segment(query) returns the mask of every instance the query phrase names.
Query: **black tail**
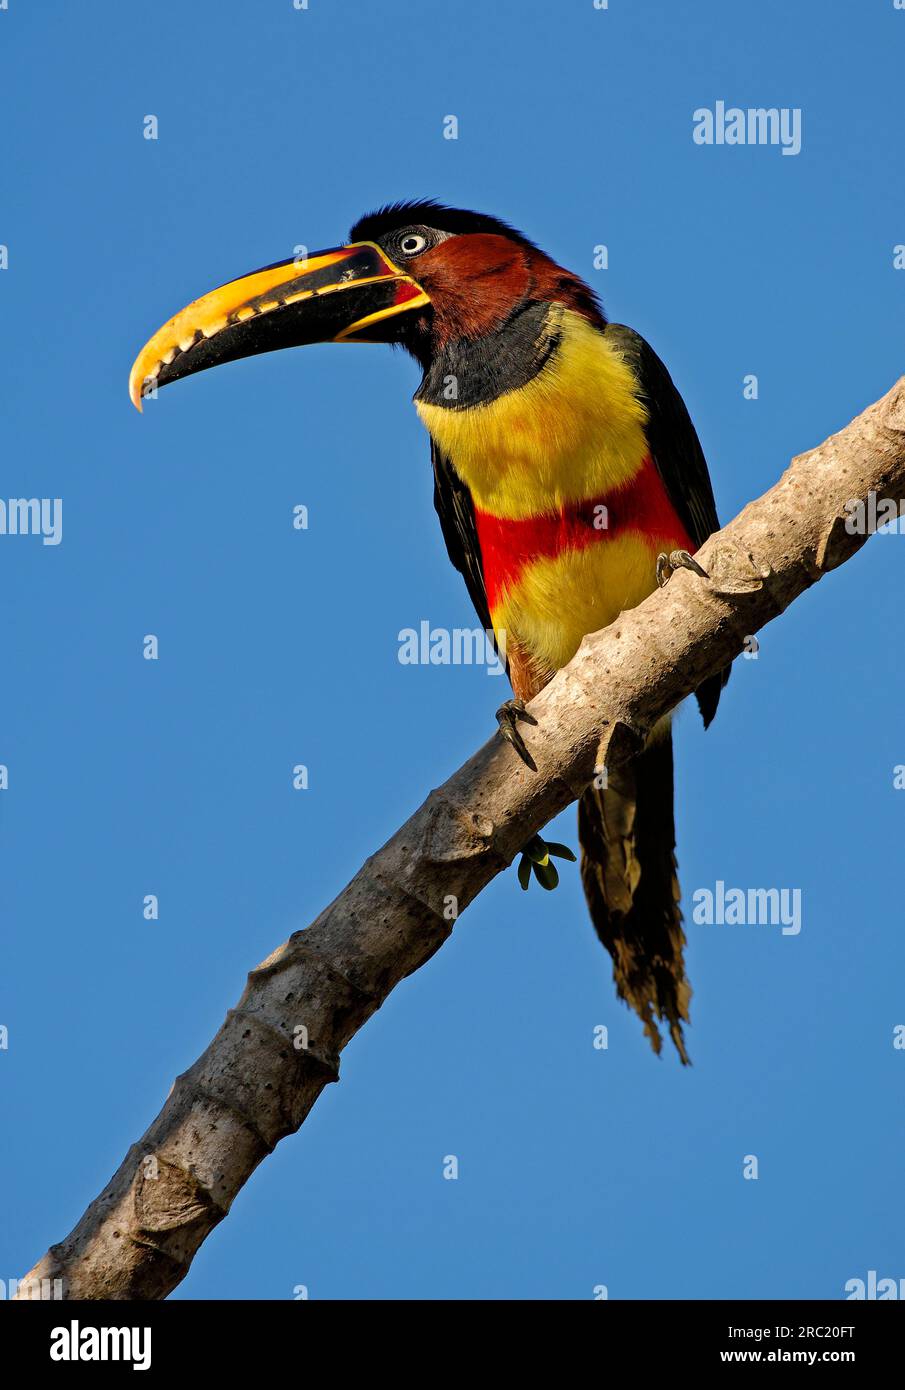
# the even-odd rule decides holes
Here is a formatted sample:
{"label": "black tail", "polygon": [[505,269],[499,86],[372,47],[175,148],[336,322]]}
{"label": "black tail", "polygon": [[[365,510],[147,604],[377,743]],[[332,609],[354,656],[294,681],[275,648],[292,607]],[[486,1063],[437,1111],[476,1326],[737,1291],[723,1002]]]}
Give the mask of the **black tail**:
{"label": "black tail", "polygon": [[671,731],[653,740],[636,758],[609,772],[607,788],[590,787],[580,798],[578,816],[582,880],[593,924],[613,960],[614,977],[619,995],[637,1012],[655,1052],[662,1050],[658,1020],[666,1024],[683,1063],[689,1063],[681,1024],[689,1021],[690,987],[685,975],[683,952],[685,941],[679,904],[673,804],[673,763]]}

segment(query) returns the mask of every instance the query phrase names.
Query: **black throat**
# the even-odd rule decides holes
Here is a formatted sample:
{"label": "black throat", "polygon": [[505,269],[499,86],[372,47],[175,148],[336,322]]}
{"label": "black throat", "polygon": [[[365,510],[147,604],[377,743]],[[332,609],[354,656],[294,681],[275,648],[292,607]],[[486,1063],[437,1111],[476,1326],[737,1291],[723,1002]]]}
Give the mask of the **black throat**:
{"label": "black throat", "polygon": [[540,373],[559,347],[562,337],[563,305],[527,300],[519,305],[500,328],[477,339],[458,339],[447,344],[433,356],[425,367],[423,379],[414,396],[415,400],[450,409],[465,409],[489,402],[522,387]]}

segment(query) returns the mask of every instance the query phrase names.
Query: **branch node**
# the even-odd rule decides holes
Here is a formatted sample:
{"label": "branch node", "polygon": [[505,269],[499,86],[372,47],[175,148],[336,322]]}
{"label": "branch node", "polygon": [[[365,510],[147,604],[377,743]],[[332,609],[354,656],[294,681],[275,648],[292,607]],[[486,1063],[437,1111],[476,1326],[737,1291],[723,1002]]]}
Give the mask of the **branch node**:
{"label": "branch node", "polygon": [[711,591],[714,595],[728,597],[760,591],[774,572],[768,561],[758,558],[750,549],[723,535],[708,554],[708,569]]}
{"label": "branch node", "polygon": [[815,580],[837,568],[857,550],[867,537],[852,533],[847,524],[850,520],[849,513],[836,515],[827,533],[823,535],[817,549],[815,557],[816,573]]}
{"label": "branch node", "polygon": [[244,1019],[253,1024],[277,1042],[281,1049],[286,1049],[300,1060],[305,1057],[314,1062],[317,1068],[325,1073],[329,1082],[339,1081],[340,1060],[337,1054],[307,1044],[304,1048],[296,1048],[294,1038],[285,1034],[261,1015],[247,1009],[237,1007],[227,1011],[227,1018]]}
{"label": "branch node", "polygon": [[226,1210],[217,1203],[210,1192],[190,1170],[155,1153],[153,1174],[142,1161],[137,1164],[133,1187],[133,1208],[137,1229],[143,1242],[160,1248],[156,1243],[146,1238],[201,1223],[211,1226],[226,1216]]}
{"label": "branch node", "polygon": [[249,992],[269,979],[294,966],[302,959],[308,959],[323,975],[326,983],[330,985],[341,984],[366,1004],[381,1002],[378,996],[360,985],[318,951],[310,946],[306,940],[311,927],[292,933],[286,942],[260,965],[248,973],[246,990],[239,1008]]}

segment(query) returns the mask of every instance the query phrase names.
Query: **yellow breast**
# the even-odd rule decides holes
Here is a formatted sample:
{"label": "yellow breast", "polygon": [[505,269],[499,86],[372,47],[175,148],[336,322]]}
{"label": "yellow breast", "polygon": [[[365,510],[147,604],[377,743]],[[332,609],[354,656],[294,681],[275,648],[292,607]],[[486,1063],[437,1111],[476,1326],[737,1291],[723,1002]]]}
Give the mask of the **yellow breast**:
{"label": "yellow breast", "polygon": [[583,636],[607,626],[622,612],[642,602],[656,587],[656,555],[671,546],[668,538],[647,537],[636,533],[601,541],[593,546],[535,560],[521,572],[517,581],[503,594],[490,613],[495,632],[504,634],[503,645],[515,641],[540,671],[551,672],[564,667],[576,652]]}
{"label": "yellow breast", "polygon": [[602,493],[632,478],[648,452],[644,432],[648,412],[638,397],[635,377],[619,351],[580,315],[553,304],[548,328],[561,334],[560,344],[542,371],[525,385],[490,402],[459,410],[416,401],[419,417],[469,488],[477,507],[501,517],[520,518],[558,509],[562,504]]}

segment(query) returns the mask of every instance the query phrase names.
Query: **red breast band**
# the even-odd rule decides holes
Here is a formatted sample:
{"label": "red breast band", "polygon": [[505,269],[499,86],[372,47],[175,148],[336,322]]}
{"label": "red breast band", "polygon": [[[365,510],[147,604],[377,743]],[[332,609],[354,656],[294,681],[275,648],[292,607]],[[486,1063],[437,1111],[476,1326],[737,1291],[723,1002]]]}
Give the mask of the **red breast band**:
{"label": "red breast band", "polygon": [[632,532],[664,541],[674,548],[696,549],[672,505],[652,459],[647,457],[638,473],[627,483],[600,495],[566,504],[560,510],[520,519],[502,518],[476,508],[475,515],[489,608],[493,610],[504,593],[517,582],[523,569],[537,559],[555,557],[570,549],[579,549]]}

